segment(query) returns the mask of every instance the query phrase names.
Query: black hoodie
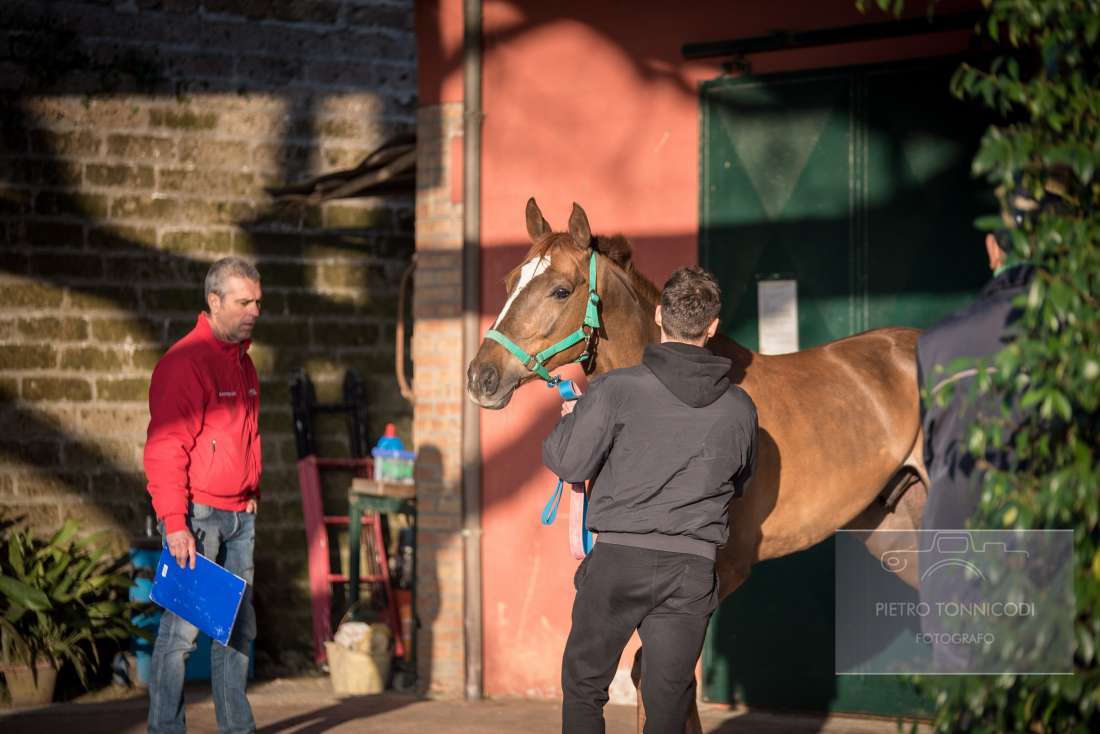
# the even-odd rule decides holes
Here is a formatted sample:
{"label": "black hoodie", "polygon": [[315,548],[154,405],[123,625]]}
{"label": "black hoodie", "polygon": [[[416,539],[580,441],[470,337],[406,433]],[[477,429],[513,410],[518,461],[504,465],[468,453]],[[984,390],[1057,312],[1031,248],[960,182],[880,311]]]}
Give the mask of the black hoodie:
{"label": "black hoodie", "polygon": [[562,418],[543,446],[543,463],[569,483],[595,479],[588,513],[587,528],[600,534],[600,541],[715,557],[715,550],[728,539],[727,509],[730,500],[749,481],[755,464],[757,425],[756,408],[747,394],[728,380],[731,362],[701,347],[675,342],[648,345],[640,366],[616,370],[594,379],[572,413]]}

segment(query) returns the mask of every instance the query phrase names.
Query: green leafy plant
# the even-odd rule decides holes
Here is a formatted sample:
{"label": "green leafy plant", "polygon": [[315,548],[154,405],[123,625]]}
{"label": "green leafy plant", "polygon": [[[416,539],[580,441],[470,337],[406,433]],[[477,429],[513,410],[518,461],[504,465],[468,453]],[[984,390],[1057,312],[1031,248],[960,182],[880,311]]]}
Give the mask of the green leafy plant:
{"label": "green leafy plant", "polygon": [[70,520],[49,539],[41,539],[19,526],[10,526],[4,534],[0,562],[0,662],[7,664],[24,663],[32,668],[43,659],[59,669],[65,662],[72,665],[82,684],[87,686],[90,666],[99,662],[97,643],[107,640],[121,641],[135,634],[146,636],[129,622],[133,605],[128,600],[129,577],[121,571],[123,560],[110,558],[107,549],[99,544],[97,536],[78,537],[79,525]]}
{"label": "green leafy plant", "polygon": [[[979,365],[978,392],[1005,395],[1003,415],[968,427],[967,445],[980,462],[989,448],[1011,446],[1016,458],[1010,472],[987,465],[979,510],[972,527],[1074,530],[1075,648],[1072,676],[975,676],[958,679],[923,677],[917,682],[935,703],[936,732],[1100,732],[1100,726],[1100,337],[1100,95],[1100,0],[982,0],[988,14],[978,29],[998,55],[986,63],[964,63],[955,73],[950,90],[961,99],[976,100],[1000,114],[1005,122],[986,130],[972,170],[995,186],[1008,210],[1013,199],[1033,202],[1032,210],[1007,223],[1002,215],[978,220],[981,229],[1006,231],[1014,246],[1009,258],[1033,265],[1036,273],[1021,307],[1018,336],[989,362]],[[880,9],[900,14],[904,0],[873,0]],[[1010,418],[1013,400],[1023,413]]]}

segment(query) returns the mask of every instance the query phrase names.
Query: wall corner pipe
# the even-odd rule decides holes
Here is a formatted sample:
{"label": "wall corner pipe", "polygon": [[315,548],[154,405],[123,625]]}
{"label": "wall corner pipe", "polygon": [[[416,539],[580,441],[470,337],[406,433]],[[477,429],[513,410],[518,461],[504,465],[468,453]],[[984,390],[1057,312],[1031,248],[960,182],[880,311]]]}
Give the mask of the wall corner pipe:
{"label": "wall corner pipe", "polygon": [[[482,126],[482,0],[463,0],[464,39],[463,48],[463,369],[474,358],[480,343],[481,130]],[[479,406],[464,398],[462,414],[462,472],[464,579],[465,692],[466,699],[480,699],[483,694],[482,597],[481,568],[481,464]]]}

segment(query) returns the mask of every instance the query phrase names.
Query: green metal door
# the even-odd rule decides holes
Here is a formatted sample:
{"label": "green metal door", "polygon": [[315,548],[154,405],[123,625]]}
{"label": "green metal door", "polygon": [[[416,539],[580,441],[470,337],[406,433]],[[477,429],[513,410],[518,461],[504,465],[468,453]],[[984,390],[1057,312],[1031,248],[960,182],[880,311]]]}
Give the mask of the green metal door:
{"label": "green metal door", "polygon": [[[798,345],[805,348],[883,325],[928,326],[971,299],[989,275],[974,217],[991,210],[992,198],[968,174],[985,119],[948,96],[949,65],[870,67],[709,82],[702,86],[700,263],[717,274],[723,289],[722,325],[726,333],[751,349],[759,348],[757,290],[759,281],[779,276],[797,283]],[[804,552],[758,565],[745,585],[724,602],[712,620],[704,653],[704,695],[710,700],[765,707],[895,714],[920,710],[923,705],[910,686],[897,677],[834,676],[834,547],[832,538]]]}

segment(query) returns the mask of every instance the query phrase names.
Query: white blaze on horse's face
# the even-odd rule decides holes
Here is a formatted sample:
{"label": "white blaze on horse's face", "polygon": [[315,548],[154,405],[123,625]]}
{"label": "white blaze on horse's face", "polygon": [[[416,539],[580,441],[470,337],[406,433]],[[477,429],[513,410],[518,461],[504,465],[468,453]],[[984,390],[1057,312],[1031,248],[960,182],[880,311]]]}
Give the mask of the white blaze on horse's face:
{"label": "white blaze on horse's face", "polygon": [[510,295],[492,328],[497,329],[505,317],[509,309],[515,300],[530,282],[549,268],[551,261],[549,257],[543,255],[537,259],[533,258],[525,263],[520,270],[520,277],[515,287]]}

